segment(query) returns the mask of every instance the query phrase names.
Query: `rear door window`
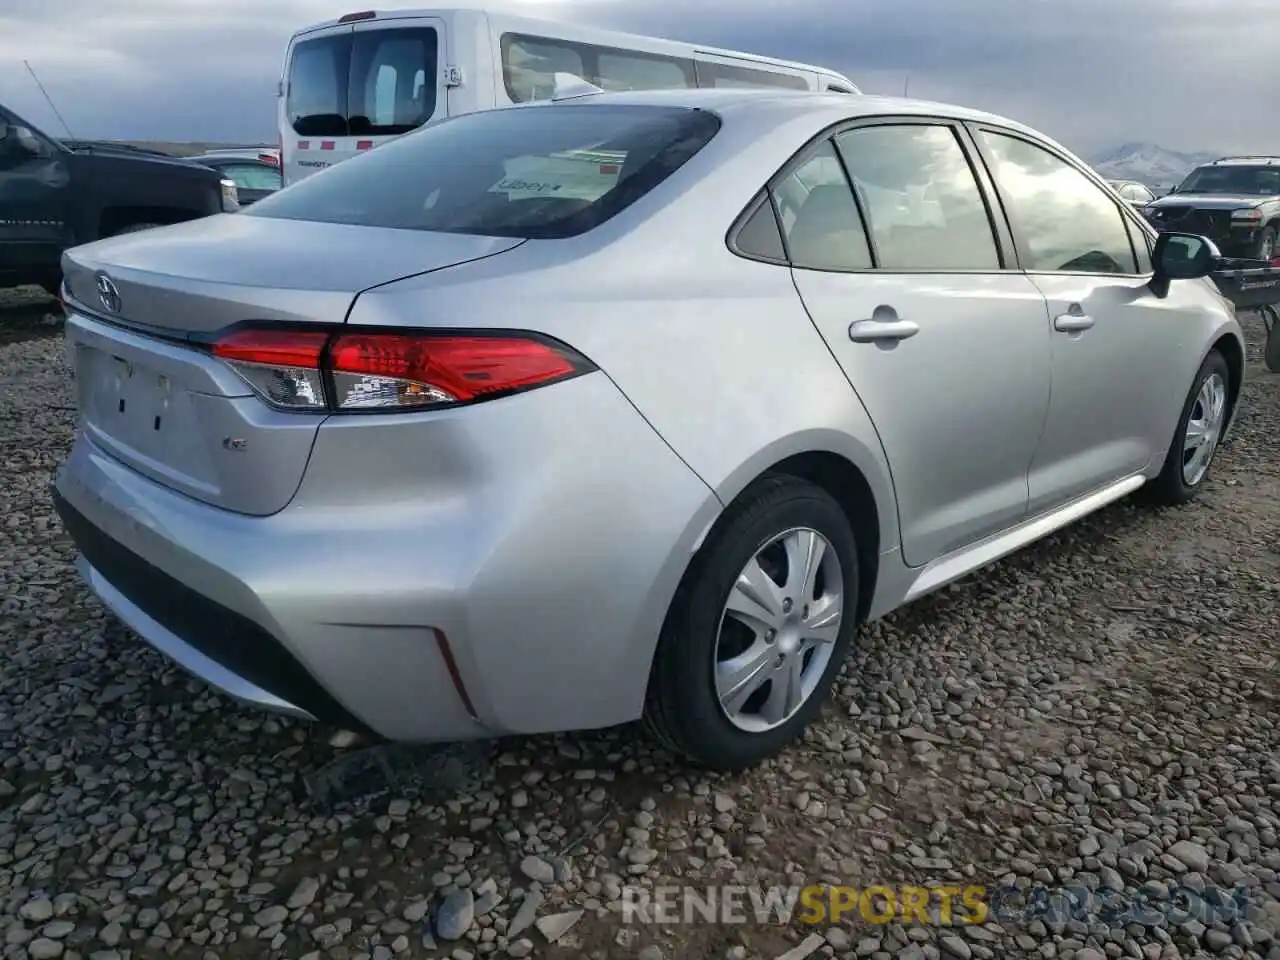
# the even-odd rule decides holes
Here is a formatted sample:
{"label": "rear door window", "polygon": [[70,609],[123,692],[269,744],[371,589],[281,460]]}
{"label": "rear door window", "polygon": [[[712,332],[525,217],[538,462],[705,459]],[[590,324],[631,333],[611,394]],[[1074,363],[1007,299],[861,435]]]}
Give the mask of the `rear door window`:
{"label": "rear door window", "polygon": [[286,110],[292,128],[299,136],[326,137],[397,135],[417,128],[430,120],[436,111],[439,34],[431,26],[357,31],[305,40],[295,45],[291,61]]}
{"label": "rear door window", "polygon": [[790,260],[795,267],[831,271],[865,270],[873,265],[864,225],[849,182],[830,141],[822,141],[797,168],[777,184],[774,193],[782,219],[782,227]]}
{"label": "rear door window", "polygon": [[427,122],[435,112],[438,36],[434,28],[423,28],[359,31],[353,34],[348,87],[348,115],[349,135],[395,135],[407,132]]}
{"label": "rear door window", "polygon": [[347,91],[351,38],[349,33],[305,40],[295,45],[291,60],[286,103],[286,112],[293,130],[301,136],[344,136],[347,132]]}
{"label": "rear door window", "polygon": [[997,271],[1002,265],[987,208],[967,158],[952,128],[941,124],[884,124],[858,128],[836,135],[835,142],[858,195],[873,240],[879,268],[893,271],[966,270]]}
{"label": "rear door window", "polygon": [[253,205],[244,215],[382,227],[523,238],[559,238],[577,235],[609,219],[659,185],[705,145],[719,129],[720,119],[706,110],[633,105],[579,105],[485,110],[453,117],[333,167]]}

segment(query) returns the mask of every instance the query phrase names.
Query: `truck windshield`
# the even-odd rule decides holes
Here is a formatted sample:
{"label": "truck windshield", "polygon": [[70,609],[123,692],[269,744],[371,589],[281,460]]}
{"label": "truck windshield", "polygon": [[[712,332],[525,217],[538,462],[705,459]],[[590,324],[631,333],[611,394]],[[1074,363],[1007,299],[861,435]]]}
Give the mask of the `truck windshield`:
{"label": "truck windshield", "polygon": [[1280,166],[1260,165],[1202,166],[1193,171],[1177,188],[1177,193],[1197,193],[1271,196],[1280,194]]}
{"label": "truck windshield", "polygon": [[377,30],[324,36],[295,43],[291,56],[286,101],[287,120],[296,134],[305,137],[327,137],[397,135],[413,130],[431,118],[436,108],[438,34],[430,27]]}
{"label": "truck windshield", "polygon": [[301,181],[245,210],[242,215],[381,227],[522,238],[561,238],[580,234],[609,219],[658,185],[709,142],[721,126],[718,116],[704,110],[638,105],[567,104],[515,107],[474,112],[436,123]]}

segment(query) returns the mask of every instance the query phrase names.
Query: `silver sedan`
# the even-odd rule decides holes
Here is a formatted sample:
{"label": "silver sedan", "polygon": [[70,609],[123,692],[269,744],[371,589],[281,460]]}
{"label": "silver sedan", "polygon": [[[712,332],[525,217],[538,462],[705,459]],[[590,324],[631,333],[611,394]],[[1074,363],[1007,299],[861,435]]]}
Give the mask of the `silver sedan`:
{"label": "silver sedan", "polygon": [[602,727],[645,718],[660,740],[705,766],[734,769],[778,752],[817,715],[859,627],[1130,493],[1176,504],[1197,494],[1234,413],[1244,368],[1242,330],[1208,276],[1217,254],[1202,237],[1156,234],[1107,184],[1056,143],[1019,124],[972,110],[906,100],[770,91],[699,90],[594,95],[460,116],[428,127],[278,192],[248,210],[84,245],[64,256],[65,294],[80,413],[77,440],[57,479],[55,498],[91,589],[147,642],[233,697],[384,738],[435,741]]}

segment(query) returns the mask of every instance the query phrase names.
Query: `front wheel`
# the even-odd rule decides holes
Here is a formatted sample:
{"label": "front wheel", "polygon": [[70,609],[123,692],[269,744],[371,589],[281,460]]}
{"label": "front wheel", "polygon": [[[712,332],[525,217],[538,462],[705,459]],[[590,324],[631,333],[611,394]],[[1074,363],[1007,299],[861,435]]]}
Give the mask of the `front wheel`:
{"label": "front wheel", "polygon": [[1208,475],[1226,424],[1228,409],[1228,385],[1231,378],[1225,358],[1216,349],[1207,356],[1196,376],[1186,399],[1173,440],[1168,450],[1162,471],[1149,485],[1151,498],[1160,504],[1175,505],[1191,500],[1203,485]]}
{"label": "front wheel", "polygon": [[655,656],[645,712],[648,727],[663,744],[702,766],[722,770],[740,769],[774,755],[798,736],[822,707],[855,632],[858,603],[858,571],[855,535],[844,512],[832,497],[814,484],[789,476],[771,476],[758,481],[731,506],[699,552],[673,602]]}

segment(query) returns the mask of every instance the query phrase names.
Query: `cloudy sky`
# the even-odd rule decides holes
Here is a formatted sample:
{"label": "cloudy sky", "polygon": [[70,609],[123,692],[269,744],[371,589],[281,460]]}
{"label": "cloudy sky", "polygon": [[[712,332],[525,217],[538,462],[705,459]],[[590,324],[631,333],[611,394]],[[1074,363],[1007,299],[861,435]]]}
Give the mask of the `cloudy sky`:
{"label": "cloudy sky", "polygon": [[[516,7],[526,12],[824,64],[843,72],[868,92],[901,94],[907,77],[912,96],[963,103],[1029,122],[1087,156],[1134,139],[1181,150],[1280,152],[1277,98],[1280,84],[1280,4],[1275,0],[788,0],[499,0],[484,6]],[[360,8],[357,0],[5,0],[0,5],[0,99],[33,123],[57,135],[63,132],[22,63],[28,60],[76,137],[166,140],[275,141],[275,84],[287,38],[295,28]]]}

